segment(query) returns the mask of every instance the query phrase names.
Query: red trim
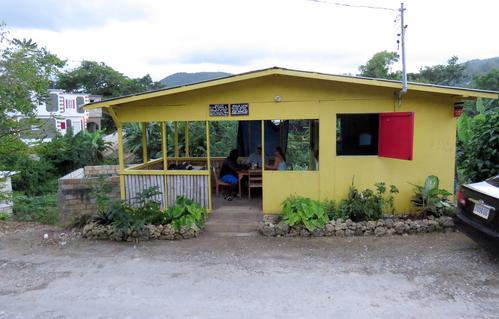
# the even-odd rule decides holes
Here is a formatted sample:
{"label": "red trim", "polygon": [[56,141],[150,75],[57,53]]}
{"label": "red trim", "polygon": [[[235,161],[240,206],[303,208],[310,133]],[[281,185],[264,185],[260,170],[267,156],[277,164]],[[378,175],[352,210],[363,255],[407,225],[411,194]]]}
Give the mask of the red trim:
{"label": "red trim", "polygon": [[414,123],[414,113],[410,112],[393,112],[391,113],[380,113],[379,122],[378,156],[383,157],[407,160],[413,160],[413,145]]}

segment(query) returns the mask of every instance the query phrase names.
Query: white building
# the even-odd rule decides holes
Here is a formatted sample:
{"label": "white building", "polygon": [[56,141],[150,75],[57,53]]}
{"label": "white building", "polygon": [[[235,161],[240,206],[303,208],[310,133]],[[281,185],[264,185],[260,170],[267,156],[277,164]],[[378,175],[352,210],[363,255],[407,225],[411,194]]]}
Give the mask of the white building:
{"label": "white building", "polygon": [[1,195],[8,195],[12,193],[12,191],[11,176],[15,174],[15,172],[5,171],[0,171],[0,211],[2,213],[6,213],[10,215],[12,214],[12,201],[8,199],[6,199],[2,196]]}
{"label": "white building", "polygon": [[40,127],[33,127],[33,131],[40,131],[40,134],[50,139],[58,132],[64,136],[71,126],[74,134],[84,130],[94,131],[101,128],[101,123],[102,111],[94,112],[97,110],[85,111],[83,105],[101,100],[101,96],[92,95],[83,93],[67,93],[62,90],[50,89],[47,102],[36,105],[36,118],[40,119],[45,123]]}

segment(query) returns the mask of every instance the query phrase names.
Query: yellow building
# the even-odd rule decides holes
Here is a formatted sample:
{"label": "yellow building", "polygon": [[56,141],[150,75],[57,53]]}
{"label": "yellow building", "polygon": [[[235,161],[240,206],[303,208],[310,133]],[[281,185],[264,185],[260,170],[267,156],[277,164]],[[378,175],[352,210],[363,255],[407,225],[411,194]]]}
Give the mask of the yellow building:
{"label": "yellow building", "polygon": [[[221,159],[210,154],[210,123],[217,121],[257,121],[260,132],[250,136],[259,136],[257,143],[264,149],[263,161],[267,161],[274,150],[265,145],[270,134],[283,134],[267,131],[271,122],[277,128],[296,120],[309,120],[310,150],[310,165],[300,168],[289,165],[287,170],[262,170],[262,205],[264,213],[278,213],[283,200],[292,193],[322,200],[327,199],[342,200],[353,180],[358,188],[373,187],[374,183],[381,181],[398,186],[400,192],[395,199],[395,209],[401,213],[409,210],[413,187],[410,183],[421,184],[429,174],[440,177],[442,187],[450,191],[454,188],[456,129],[456,115],[463,100],[481,98],[498,99],[497,92],[409,83],[407,93],[400,96],[401,82],[395,81],[333,75],[276,68],[271,68],[200,83],[117,98],[87,105],[86,109],[105,108],[112,117],[118,129],[121,197],[130,200],[139,190],[156,185],[162,193],[159,197],[163,206],[170,205],[177,195],[187,195],[210,209],[214,195],[212,173]],[[153,160],[144,147],[143,163],[131,166],[125,165],[123,141],[123,123],[142,122],[144,130],[148,123],[160,123],[162,134],[162,156]],[[202,122],[206,133],[205,156],[196,158],[189,156],[189,142],[185,141],[184,153],[181,157],[178,148],[179,122]],[[194,166],[192,170],[175,169],[175,164],[184,161]],[[165,151],[170,143],[175,144],[175,153],[172,157]],[[165,137],[171,127],[175,130],[172,141]],[[286,155],[293,156],[289,147]],[[143,143],[148,139],[144,133]],[[188,131],[184,137],[188,141]]]}

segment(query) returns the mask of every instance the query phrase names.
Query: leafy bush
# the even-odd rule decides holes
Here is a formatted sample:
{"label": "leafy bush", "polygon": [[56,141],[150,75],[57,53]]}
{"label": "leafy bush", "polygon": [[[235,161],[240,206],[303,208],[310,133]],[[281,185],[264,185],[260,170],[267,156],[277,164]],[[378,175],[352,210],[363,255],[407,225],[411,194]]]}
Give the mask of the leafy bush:
{"label": "leafy bush", "polygon": [[95,132],[82,131],[74,135],[69,129],[67,134],[63,136],[59,135],[53,138],[51,142],[41,143],[37,148],[37,153],[43,158],[53,163],[56,169],[57,176],[62,176],[76,169],[90,165],[98,165],[105,162],[104,156],[104,152],[109,149],[110,143],[103,141],[103,132],[99,131]]}
{"label": "leafy bush", "polygon": [[492,108],[471,118],[465,117],[460,121],[467,124],[460,125],[462,128],[458,131],[460,139],[457,162],[458,170],[462,182],[474,182],[481,181],[492,176],[499,174],[499,108]]}
{"label": "leafy bush", "polygon": [[0,221],[6,221],[10,220],[11,216],[8,214],[4,212],[0,212]]}
{"label": "leafy bush", "polygon": [[367,189],[360,191],[352,184],[350,187],[347,198],[343,200],[340,204],[339,210],[341,211],[341,215],[349,218],[355,221],[370,220],[376,220],[382,217],[384,213],[392,213],[394,210],[393,206],[394,194],[399,192],[395,185],[390,185],[389,195],[385,195],[387,190],[384,182],[375,183],[376,190]]}
{"label": "leafy bush", "polygon": [[312,231],[318,228],[324,228],[329,221],[329,218],[322,204],[318,201],[296,195],[292,195],[283,201],[282,206],[283,214],[282,221],[290,226],[299,225],[304,225],[307,230]]}
{"label": "leafy bush", "polygon": [[207,211],[203,208],[197,203],[190,199],[183,196],[178,196],[175,201],[175,205],[166,210],[166,223],[171,224],[175,230],[180,230],[183,226],[189,227],[196,224],[199,228],[203,227],[205,220],[207,216]]}
{"label": "leafy bush", "polygon": [[439,180],[437,176],[431,175],[426,178],[423,186],[413,184],[415,193],[411,201],[413,206],[416,208],[418,214],[425,217],[429,214],[438,217],[452,213],[452,205],[448,201],[448,197],[452,194],[444,189],[439,189]]}
{"label": "leafy bush", "polygon": [[343,219],[347,219],[348,217],[345,213],[345,211],[340,209],[336,204],[336,202],[332,200],[324,200],[322,204],[327,215],[330,220]]}
{"label": "leafy bush", "polygon": [[111,203],[105,200],[107,191],[104,183],[100,182],[94,187],[93,193],[96,198],[98,212],[93,219],[94,222],[103,225],[112,225],[119,231],[125,232],[130,231],[141,231],[146,224],[160,225],[171,224],[174,229],[179,230],[184,226],[189,227],[195,225],[202,228],[208,212],[198,204],[192,200],[182,196],[177,197],[175,205],[165,210],[161,210],[161,203],[154,198],[161,193],[157,187],[150,187],[137,194],[133,201],[132,206],[122,201]]}
{"label": "leafy bush", "polygon": [[27,156],[23,156],[18,159],[15,165],[16,174],[12,176],[13,188],[17,191],[29,196],[37,196],[57,192],[57,182],[56,169],[52,163],[43,158],[37,159]]}
{"label": "leafy bush", "polygon": [[54,224],[58,222],[59,217],[57,208],[56,195],[52,194],[30,197],[16,193],[13,197],[13,204],[14,219],[21,221],[34,221],[46,224]]}
{"label": "leafy bush", "polygon": [[153,224],[158,225],[163,223],[165,219],[165,215],[160,206],[159,202],[152,198],[160,193],[157,187],[150,187],[137,194],[133,205],[129,205],[124,201],[111,202],[108,196],[111,190],[109,185],[101,178],[93,188],[91,195],[96,199],[97,213],[93,220],[95,222],[102,225],[108,225],[112,224],[118,231],[139,231],[143,229],[144,225],[149,224]]}

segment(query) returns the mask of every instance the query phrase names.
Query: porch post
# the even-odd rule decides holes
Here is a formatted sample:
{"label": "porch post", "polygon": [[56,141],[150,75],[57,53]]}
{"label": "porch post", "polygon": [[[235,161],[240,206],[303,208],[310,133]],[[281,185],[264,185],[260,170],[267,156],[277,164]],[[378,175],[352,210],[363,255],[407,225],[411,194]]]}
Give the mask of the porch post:
{"label": "porch post", "polygon": [[174,157],[179,157],[178,139],[178,123],[176,120],[174,123]]}
{"label": "porch post", "polygon": [[211,165],[210,144],[210,136],[209,121],[205,121],[206,131],[206,141],[207,159],[208,179],[208,211],[210,211],[211,213],[212,207],[212,203],[211,184],[211,177],[212,173],[211,169]]}
{"label": "porch post", "polygon": [[164,182],[164,208],[168,208],[168,184],[167,180],[168,178],[167,173],[168,169],[167,152],[167,123],[163,122],[161,122],[161,126],[162,146],[163,170]]}
{"label": "porch post", "polygon": [[264,186],[265,180],[265,122],[263,119],[261,122],[261,135],[262,159],[262,212],[264,208],[264,196],[265,184]]}
{"label": "porch post", "polygon": [[147,139],[147,124],[146,122],[142,122],[141,124],[142,132],[142,138],[143,156],[143,163],[147,163],[148,162],[148,158]]}
{"label": "porch post", "polygon": [[186,120],[184,129],[185,141],[185,147],[184,145],[185,151],[185,157],[189,158],[189,121],[187,121]]}
{"label": "porch post", "polygon": [[119,168],[120,190],[120,192],[121,200],[125,200],[125,178],[124,171],[125,167],[124,162],[124,155],[123,136],[122,138],[123,132],[121,124],[120,122],[119,125],[115,125],[117,126],[118,144],[118,150]]}

